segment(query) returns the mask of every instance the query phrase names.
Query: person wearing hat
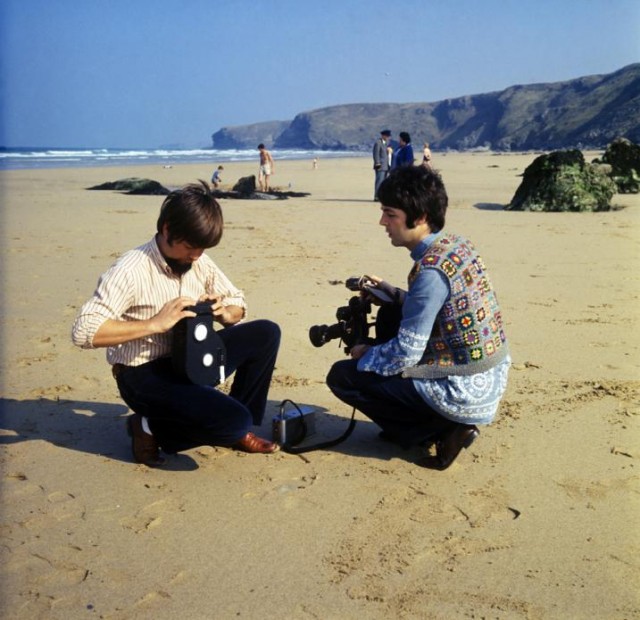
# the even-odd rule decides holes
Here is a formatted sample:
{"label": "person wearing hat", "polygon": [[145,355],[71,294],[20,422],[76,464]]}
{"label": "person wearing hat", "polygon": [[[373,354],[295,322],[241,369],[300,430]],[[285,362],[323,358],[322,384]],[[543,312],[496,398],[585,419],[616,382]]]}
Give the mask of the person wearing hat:
{"label": "person wearing hat", "polygon": [[381,131],[379,139],[375,142],[373,149],[373,167],[375,176],[374,197],[374,201],[378,201],[378,188],[387,176],[390,168],[387,151],[387,147],[390,141],[391,132],[387,129]]}

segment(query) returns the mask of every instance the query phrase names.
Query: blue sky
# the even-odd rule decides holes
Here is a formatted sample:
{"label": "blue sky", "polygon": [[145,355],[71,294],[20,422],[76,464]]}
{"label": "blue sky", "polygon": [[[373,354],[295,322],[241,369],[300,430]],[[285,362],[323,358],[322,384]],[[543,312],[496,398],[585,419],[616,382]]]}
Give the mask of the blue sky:
{"label": "blue sky", "polygon": [[436,101],[451,97],[500,90],[514,84],[558,81],[593,74],[608,73],[640,60],[640,2],[636,0],[272,0],[0,0],[0,146],[121,147],[210,146],[210,135],[221,127],[272,120],[291,120],[298,112],[341,103]]}

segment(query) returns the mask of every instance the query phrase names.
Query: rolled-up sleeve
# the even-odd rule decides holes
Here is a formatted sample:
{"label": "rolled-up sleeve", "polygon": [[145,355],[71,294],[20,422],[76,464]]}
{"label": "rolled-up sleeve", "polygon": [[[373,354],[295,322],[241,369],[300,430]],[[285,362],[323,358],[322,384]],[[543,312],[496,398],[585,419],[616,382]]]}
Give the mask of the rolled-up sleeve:
{"label": "rolled-up sleeve", "polygon": [[207,293],[215,295],[222,295],[224,299],[222,302],[224,306],[237,306],[242,308],[244,312],[244,318],[247,314],[247,304],[245,298],[244,292],[236,287],[218,266],[214,266],[214,269],[211,287],[207,287]]}
{"label": "rolled-up sleeve", "polygon": [[112,268],[101,277],[93,296],[81,307],[73,324],[71,336],[73,344],[84,349],[92,349],[94,337],[103,323],[110,319],[119,319],[131,302],[132,287],[127,281],[127,273],[118,272]]}

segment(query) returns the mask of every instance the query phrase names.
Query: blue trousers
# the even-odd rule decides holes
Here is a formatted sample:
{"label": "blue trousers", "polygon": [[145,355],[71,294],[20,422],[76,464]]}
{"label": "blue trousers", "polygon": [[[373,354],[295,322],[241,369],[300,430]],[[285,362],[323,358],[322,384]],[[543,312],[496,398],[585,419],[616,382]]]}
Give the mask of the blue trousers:
{"label": "blue trousers", "polygon": [[441,416],[425,402],[415,388],[411,379],[396,375],[387,377],[370,372],[362,372],[357,369],[357,360],[348,359],[336,362],[329,371],[326,381],[328,386],[336,397],[361,412],[382,428],[389,437],[404,447],[421,444],[437,438],[457,424]]}
{"label": "blue trousers", "polygon": [[265,413],[268,391],[280,343],[280,329],[278,325],[266,320],[256,320],[224,328],[218,332],[226,347],[227,352],[225,370],[226,377],[235,374],[229,395],[213,387],[194,384],[174,373],[171,357],[161,358],[136,367],[125,367],[117,377],[118,388],[123,399],[133,411],[148,418],[150,429],[165,452],[173,453],[204,445],[231,446],[244,436],[252,425],[260,425]]}

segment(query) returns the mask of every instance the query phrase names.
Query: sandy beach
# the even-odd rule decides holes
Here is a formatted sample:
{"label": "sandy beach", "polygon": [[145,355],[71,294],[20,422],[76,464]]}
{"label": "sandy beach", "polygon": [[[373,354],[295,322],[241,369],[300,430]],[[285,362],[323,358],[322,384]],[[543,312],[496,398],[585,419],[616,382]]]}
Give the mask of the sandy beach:
{"label": "sandy beach", "polygon": [[[224,185],[257,171],[257,163],[214,162],[195,165],[1,171],[2,264],[1,585],[0,616],[5,619],[219,619],[272,617],[290,619],[640,619],[640,508],[638,479],[640,394],[640,196],[614,196],[615,211],[592,214],[504,212],[534,154],[433,154],[450,196],[447,229],[470,236],[484,257],[499,295],[514,363],[509,387],[495,423],[444,473],[415,466],[418,453],[379,441],[377,428],[362,415],[350,440],[332,449],[304,455],[249,455],[224,448],[204,447],[170,458],[166,469],[152,470],[132,462],[124,420],[129,411],[119,397],[102,350],[80,351],[70,343],[70,328],[78,308],[92,294],[99,275],[123,252],[151,238],[162,198],[85,190],[90,186],[131,176],[152,178],[170,187],[210,177],[215,165],[224,164]],[[317,408],[318,440],[341,434],[351,413],[323,384],[330,365],[345,354],[336,341],[315,349],[307,339],[310,325],[335,322],[335,310],[352,295],[342,284],[347,277],[370,273],[402,286],[412,263],[406,250],[391,247],[379,221],[369,157],[309,161],[277,161],[272,186],[311,194],[283,201],[221,200],[227,226],[220,246],[207,252],[246,294],[251,318],[271,318],[282,326],[283,340],[261,435],[271,437],[271,420],[283,398]]]}

